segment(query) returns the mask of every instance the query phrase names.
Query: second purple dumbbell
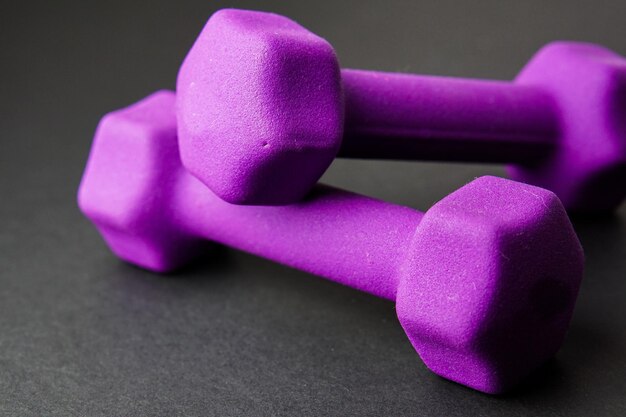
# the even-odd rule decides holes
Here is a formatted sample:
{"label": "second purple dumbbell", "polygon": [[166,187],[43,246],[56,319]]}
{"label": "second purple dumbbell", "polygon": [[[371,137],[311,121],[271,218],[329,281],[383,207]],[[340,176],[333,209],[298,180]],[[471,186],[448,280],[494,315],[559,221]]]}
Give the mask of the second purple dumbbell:
{"label": "second purple dumbbell", "polygon": [[584,211],[611,210],[621,203],[626,194],[626,59],[603,47],[582,43],[560,42],[547,45],[530,61],[513,83],[340,69],[334,51],[327,42],[291,20],[275,14],[238,10],[221,10],[212,16],[182,65],[177,82],[179,138],[182,159],[186,168],[226,201],[239,204],[285,204],[300,200],[313,186],[335,157],[442,160],[510,163],[509,172],[514,179],[550,189],[558,195],[568,210]]}

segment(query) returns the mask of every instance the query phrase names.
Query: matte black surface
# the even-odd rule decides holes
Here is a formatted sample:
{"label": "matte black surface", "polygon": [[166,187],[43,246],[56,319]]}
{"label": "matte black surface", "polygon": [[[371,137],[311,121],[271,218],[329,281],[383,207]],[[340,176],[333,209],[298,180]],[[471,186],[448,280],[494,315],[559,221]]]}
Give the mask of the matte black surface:
{"label": "matte black surface", "polygon": [[[558,357],[520,389],[504,397],[486,396],[440,378],[426,370],[395,318],[394,304],[258,258],[226,249],[208,255],[196,265],[172,276],[157,276],[119,262],[76,208],[75,195],[96,123],[103,113],[129,104],[159,88],[173,88],[178,65],[209,15],[219,7],[232,6],[276,11],[292,17],[334,44],[344,66],[450,75],[510,79],[538,47],[553,39],[577,39],[602,43],[626,55],[625,1],[423,1],[231,2],[147,0],[143,2],[2,2],[0,13],[0,416],[172,416],[421,415],[592,416],[626,415],[626,206],[607,219],[576,219],[575,225],[588,255],[586,274],[570,335]],[[329,183],[422,209],[481,173],[503,174],[501,167],[452,164],[337,161],[324,178]]]}

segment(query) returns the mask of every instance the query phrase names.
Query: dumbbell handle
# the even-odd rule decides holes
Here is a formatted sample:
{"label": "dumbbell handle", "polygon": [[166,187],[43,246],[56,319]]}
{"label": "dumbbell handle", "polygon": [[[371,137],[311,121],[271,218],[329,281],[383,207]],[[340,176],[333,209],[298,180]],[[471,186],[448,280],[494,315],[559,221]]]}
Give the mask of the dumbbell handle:
{"label": "dumbbell handle", "polygon": [[501,81],[476,80],[447,77],[424,76],[345,69],[341,71],[344,88],[346,117],[344,137],[339,156],[357,158],[443,160],[520,163],[534,160],[545,155],[554,144],[557,133],[557,114],[550,96],[540,88]]}
{"label": "dumbbell handle", "polygon": [[398,270],[408,251],[414,234],[423,214],[415,210],[325,186],[317,186],[309,197],[303,202],[287,206],[269,207],[231,205],[222,201],[191,175],[181,171],[173,209],[177,220],[187,233],[210,240],[276,261],[387,299],[395,300],[398,281]]}

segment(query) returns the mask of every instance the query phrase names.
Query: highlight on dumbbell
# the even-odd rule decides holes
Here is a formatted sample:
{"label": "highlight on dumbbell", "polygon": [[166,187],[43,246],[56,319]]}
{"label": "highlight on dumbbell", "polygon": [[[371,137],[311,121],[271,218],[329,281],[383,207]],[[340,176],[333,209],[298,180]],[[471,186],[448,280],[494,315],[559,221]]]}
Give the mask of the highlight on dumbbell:
{"label": "highlight on dumbbell", "polygon": [[510,389],[557,352],[564,340],[582,278],[583,252],[561,202],[551,191],[496,177],[481,177],[441,200],[425,213],[318,184],[302,202],[285,206],[236,206],[223,201],[183,168],[179,157],[174,93],[163,91],[150,96],[136,104],[105,116],[99,124],[78,194],[79,207],[96,226],[114,253],[125,261],[161,273],[183,265],[204,250],[209,241],[225,244],[332,280],[395,301],[398,317],[410,340],[427,366],[436,374],[484,392],[497,393]]}
{"label": "highlight on dumbbell", "polygon": [[613,210],[626,195],[626,59],[603,47],[579,42],[555,42],[541,49],[512,82],[461,79],[340,69],[332,45],[288,18],[269,13],[229,9],[219,11],[211,17],[182,64],[177,81],[179,137],[182,160],[185,167],[224,200],[238,204],[288,204],[305,197],[335,157],[441,160],[509,163],[511,178],[552,190],[570,211]]}

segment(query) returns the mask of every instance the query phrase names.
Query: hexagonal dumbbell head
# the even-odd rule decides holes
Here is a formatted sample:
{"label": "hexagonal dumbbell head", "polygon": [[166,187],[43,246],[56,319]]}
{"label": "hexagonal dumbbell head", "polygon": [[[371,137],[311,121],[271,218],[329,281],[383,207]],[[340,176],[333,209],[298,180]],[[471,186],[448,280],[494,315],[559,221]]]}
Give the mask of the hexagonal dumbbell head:
{"label": "hexagonal dumbbell head", "polygon": [[338,150],[342,134],[343,108],[339,67],[333,49],[326,41],[285,17],[268,13],[225,9],[217,12],[211,17],[181,66],[177,81],[179,136],[186,139],[180,141],[181,158],[186,168],[223,199],[232,203],[279,204],[296,202],[307,193],[331,163]]}
{"label": "hexagonal dumbbell head", "polygon": [[184,234],[183,229],[174,223],[176,216],[171,213],[171,199],[177,184],[177,175],[181,172],[176,138],[176,122],[173,110],[175,97],[169,90],[155,93],[130,107],[105,115],[97,128],[90,155],[79,189],[78,200],[81,210],[96,226],[114,253],[121,258],[136,265],[155,271],[165,272],[185,263],[207,245],[204,241]]}
{"label": "hexagonal dumbbell head", "polygon": [[572,210],[606,210],[615,208],[626,196],[626,59],[605,48],[591,44],[567,42],[554,42],[541,49],[525,67],[515,80],[515,84],[539,86],[553,97],[560,127],[558,138],[554,151],[543,159],[526,165],[517,165],[510,168],[510,173],[514,179],[547,188],[558,194],[565,206]]}
{"label": "hexagonal dumbbell head", "polygon": [[400,279],[396,307],[399,318],[412,343],[428,367],[436,373],[484,392],[499,393],[507,390],[556,353],[562,344],[571,319],[583,273],[583,252],[563,207],[553,192],[493,177],[481,177],[444,198],[427,211],[418,228]]}

